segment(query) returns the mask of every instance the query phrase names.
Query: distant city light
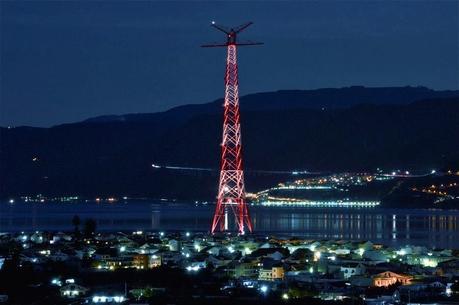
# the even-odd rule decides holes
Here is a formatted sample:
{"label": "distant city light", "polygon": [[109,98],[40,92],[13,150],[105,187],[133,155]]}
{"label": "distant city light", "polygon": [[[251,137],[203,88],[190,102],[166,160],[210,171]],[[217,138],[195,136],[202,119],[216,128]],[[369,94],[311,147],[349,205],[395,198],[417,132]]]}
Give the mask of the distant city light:
{"label": "distant city light", "polygon": [[269,288],[265,285],[263,285],[260,287],[260,291],[263,293],[267,293],[268,289]]}

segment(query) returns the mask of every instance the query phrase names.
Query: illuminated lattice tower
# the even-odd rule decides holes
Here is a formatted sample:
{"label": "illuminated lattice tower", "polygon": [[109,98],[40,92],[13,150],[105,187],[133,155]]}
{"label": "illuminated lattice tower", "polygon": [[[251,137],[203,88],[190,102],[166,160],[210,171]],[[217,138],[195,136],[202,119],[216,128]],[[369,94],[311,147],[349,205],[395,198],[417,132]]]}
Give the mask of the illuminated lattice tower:
{"label": "illuminated lattice tower", "polygon": [[239,103],[238,82],[237,46],[244,45],[257,45],[262,44],[252,42],[238,43],[236,40],[237,34],[252,24],[252,22],[247,23],[233,29],[229,29],[216,25],[213,21],[212,26],[223,32],[227,35],[227,42],[223,44],[217,44],[205,45],[202,47],[227,47],[227,52],[225,82],[224,112],[221,161],[221,165],[219,185],[216,208],[214,214],[211,228],[211,232],[230,230],[229,225],[229,213],[235,216],[235,224],[239,234],[245,234],[245,227],[252,233],[252,225],[245,199],[244,172],[243,173],[241,133]]}

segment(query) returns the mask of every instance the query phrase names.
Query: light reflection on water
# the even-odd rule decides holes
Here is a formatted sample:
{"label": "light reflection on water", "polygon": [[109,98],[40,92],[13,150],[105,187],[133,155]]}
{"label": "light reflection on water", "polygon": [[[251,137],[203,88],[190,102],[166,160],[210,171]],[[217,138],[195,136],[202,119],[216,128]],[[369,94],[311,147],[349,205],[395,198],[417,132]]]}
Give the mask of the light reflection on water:
{"label": "light reflection on water", "polygon": [[[452,248],[459,248],[458,211],[442,211],[379,209],[336,209],[253,207],[249,207],[256,233],[285,234],[314,239],[336,239],[369,240],[395,245],[410,244]],[[79,215],[81,219],[93,218],[97,220],[99,230],[127,231],[132,230],[182,230],[209,231],[214,206],[199,206],[180,204],[167,204],[136,202],[105,204],[85,203],[34,203],[0,204],[0,232],[44,230],[72,230],[71,220],[74,215]]]}

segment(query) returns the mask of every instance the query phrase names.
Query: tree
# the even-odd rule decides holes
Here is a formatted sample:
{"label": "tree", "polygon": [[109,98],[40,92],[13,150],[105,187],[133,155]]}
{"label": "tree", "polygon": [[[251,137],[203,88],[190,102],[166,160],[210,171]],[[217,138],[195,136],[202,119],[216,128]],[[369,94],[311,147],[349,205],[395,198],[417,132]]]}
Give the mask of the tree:
{"label": "tree", "polygon": [[89,237],[93,236],[96,230],[97,224],[95,220],[90,218],[91,219],[87,219],[84,224],[84,233],[85,237]]}

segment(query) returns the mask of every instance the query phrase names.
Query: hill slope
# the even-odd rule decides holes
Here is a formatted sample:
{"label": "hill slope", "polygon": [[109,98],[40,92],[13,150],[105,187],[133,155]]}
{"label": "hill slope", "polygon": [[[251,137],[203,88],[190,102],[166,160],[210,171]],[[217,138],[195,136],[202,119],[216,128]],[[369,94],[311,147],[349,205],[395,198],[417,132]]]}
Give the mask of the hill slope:
{"label": "hill slope", "polygon": [[[50,195],[75,194],[91,196],[116,195],[212,199],[216,192],[218,172],[183,172],[152,169],[151,163],[218,168],[220,150],[221,124],[221,103],[217,101],[209,104],[182,106],[163,113],[96,118],[79,123],[43,128],[22,127],[10,129],[1,128],[0,159],[0,192],[2,196],[40,194]],[[408,168],[415,169],[438,168],[459,163],[459,98],[430,98],[437,92],[422,88],[427,100],[412,102],[419,97],[418,93],[406,96],[406,88],[384,88],[396,92],[397,98],[382,98],[373,103],[364,96],[331,106],[330,92],[349,89],[317,89],[319,97],[312,106],[312,92],[290,91],[288,100],[284,93],[270,93],[269,103],[262,103],[264,93],[242,98],[242,125],[245,167],[251,169],[367,170],[377,168]],[[289,177],[254,174],[246,171],[247,191],[254,191]],[[440,97],[458,94],[450,91],[437,93]],[[373,89],[365,87],[366,94]],[[300,104],[302,99],[311,101]],[[369,101],[365,105],[358,101]]]}

